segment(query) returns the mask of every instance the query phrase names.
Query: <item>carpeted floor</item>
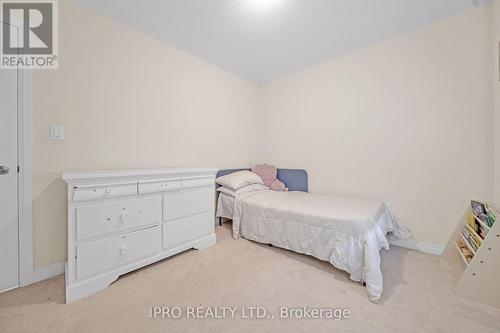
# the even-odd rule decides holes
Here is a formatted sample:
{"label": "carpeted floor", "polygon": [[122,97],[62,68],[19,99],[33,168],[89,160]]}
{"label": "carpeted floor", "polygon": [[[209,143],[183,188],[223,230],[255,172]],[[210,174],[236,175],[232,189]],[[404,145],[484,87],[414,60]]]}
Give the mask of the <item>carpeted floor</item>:
{"label": "carpeted floor", "polygon": [[[452,290],[463,270],[461,263],[393,246],[389,252],[382,251],[382,266],[384,277],[384,294],[380,305],[368,301],[363,285],[349,281],[346,274],[325,263],[306,256],[240,239],[235,241],[230,237],[229,224],[217,229],[218,245],[202,251],[189,251],[122,277],[104,291],[69,305],[64,304],[64,277],[60,276],[28,287],[11,291],[0,295],[0,332],[275,332],[500,332],[500,310],[455,296]],[[328,319],[292,319],[280,318],[280,307],[302,307],[348,309],[351,317],[340,320]],[[233,319],[228,310],[226,318],[201,319],[186,318],[188,308],[201,307],[200,317],[207,313],[205,308],[217,306],[236,307]],[[181,307],[182,318],[150,318],[151,306]],[[243,310],[248,317],[252,306],[261,306],[267,311],[265,318],[242,318]],[[220,308],[217,315],[223,315]]]}

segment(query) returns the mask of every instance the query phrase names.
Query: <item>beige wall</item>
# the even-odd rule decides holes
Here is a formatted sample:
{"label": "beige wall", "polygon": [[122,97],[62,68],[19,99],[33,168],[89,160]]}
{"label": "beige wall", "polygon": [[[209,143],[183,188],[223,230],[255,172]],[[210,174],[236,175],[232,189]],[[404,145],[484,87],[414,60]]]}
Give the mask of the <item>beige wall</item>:
{"label": "beige wall", "polygon": [[[97,15],[69,1],[60,1],[60,69],[53,71],[36,71],[34,78],[34,208],[35,269],[66,260],[66,211],[65,186],[60,179],[63,170],[140,168],[180,166],[234,167],[250,165],[258,153],[257,128],[259,105],[259,87],[209,64],[108,19]],[[52,142],[47,138],[50,123],[65,125],[65,142]]]}
{"label": "beige wall", "polygon": [[[491,72],[492,41],[500,35],[497,23],[495,38],[491,33],[491,14],[500,17],[498,0],[493,11],[487,6],[313,67],[262,87],[244,80],[136,31],[67,1],[60,1],[60,69],[55,71],[37,71],[34,77],[34,190],[35,269],[64,261],[66,256],[66,217],[65,184],[59,179],[65,170],[112,169],[181,166],[203,166],[226,167],[247,166],[256,161],[265,161],[282,166],[306,168],[309,172],[311,191],[361,195],[383,199],[393,203],[394,211],[420,240],[444,244],[460,219],[470,198],[493,199],[493,146],[500,147],[500,133],[494,139],[493,128],[500,129],[500,92],[498,80],[494,83],[496,100],[492,95]],[[51,123],[65,125],[66,140],[61,142],[48,141],[48,128]],[[500,197],[500,179],[497,173],[496,194]],[[496,163],[500,166],[500,153],[496,153]]]}
{"label": "beige wall", "polygon": [[417,239],[444,245],[461,218],[470,199],[475,198],[488,201],[492,200],[493,154],[491,76],[491,5],[478,8],[418,30],[315,66],[267,85],[263,87],[264,125],[264,160],[281,166],[306,168],[310,173],[310,191],[360,195],[383,199],[392,203],[395,214],[410,228]]}
{"label": "beige wall", "polygon": [[493,80],[494,102],[495,118],[494,127],[495,145],[494,150],[495,154],[494,197],[494,202],[497,208],[500,209],[500,68],[499,70],[500,61],[500,0],[495,0],[493,3],[492,19],[493,25],[492,41],[493,55]]}

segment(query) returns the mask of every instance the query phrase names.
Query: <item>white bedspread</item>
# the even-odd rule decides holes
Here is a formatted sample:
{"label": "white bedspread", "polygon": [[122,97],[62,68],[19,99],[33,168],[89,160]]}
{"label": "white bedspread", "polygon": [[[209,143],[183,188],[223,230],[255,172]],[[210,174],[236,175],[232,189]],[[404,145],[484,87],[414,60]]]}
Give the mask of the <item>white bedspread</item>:
{"label": "white bedspread", "polygon": [[400,226],[384,202],[367,199],[332,195],[313,194],[302,192],[279,192],[267,190],[246,193],[235,198],[233,216],[233,237],[238,239],[239,236],[262,243],[266,243],[309,255],[329,262],[336,267],[348,272],[352,281],[365,281],[369,298],[376,303],[380,299],[383,289],[383,279],[380,267],[380,256],[379,251],[383,248],[389,250],[389,244],[385,236],[389,231],[399,238],[407,237],[408,231]]}
{"label": "white bedspread", "polygon": [[217,202],[216,217],[221,217],[231,219],[233,219],[234,201],[235,201],[234,197],[232,197],[228,195],[223,193],[219,193]]}

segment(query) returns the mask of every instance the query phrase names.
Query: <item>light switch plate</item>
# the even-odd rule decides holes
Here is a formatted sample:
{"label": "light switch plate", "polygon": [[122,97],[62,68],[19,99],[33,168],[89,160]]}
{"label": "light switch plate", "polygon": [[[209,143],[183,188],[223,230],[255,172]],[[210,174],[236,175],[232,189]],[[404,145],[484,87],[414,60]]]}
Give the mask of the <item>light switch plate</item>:
{"label": "light switch plate", "polygon": [[64,126],[60,125],[51,124],[50,127],[50,140],[61,141],[65,140],[64,139]]}

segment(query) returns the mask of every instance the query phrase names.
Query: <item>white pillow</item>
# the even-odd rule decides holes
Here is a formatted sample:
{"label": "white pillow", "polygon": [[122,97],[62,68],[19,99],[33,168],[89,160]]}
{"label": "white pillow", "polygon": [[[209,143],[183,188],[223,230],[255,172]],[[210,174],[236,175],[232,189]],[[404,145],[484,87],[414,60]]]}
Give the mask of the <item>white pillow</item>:
{"label": "white pillow", "polygon": [[236,190],[245,186],[253,184],[259,184],[263,185],[262,179],[256,174],[247,170],[243,170],[245,171],[240,171],[236,172],[217,178],[216,181],[218,184],[231,189]]}
{"label": "white pillow", "polygon": [[230,188],[222,186],[216,189],[218,191],[232,197],[235,197],[243,193],[253,192],[263,190],[267,190],[270,188],[266,186],[259,184],[252,184],[243,187],[237,190],[234,190]]}

